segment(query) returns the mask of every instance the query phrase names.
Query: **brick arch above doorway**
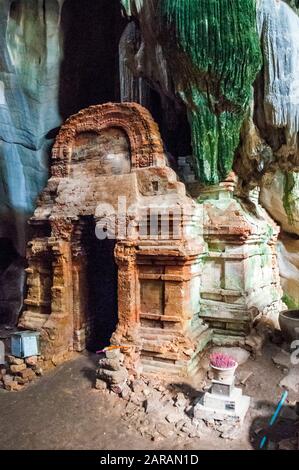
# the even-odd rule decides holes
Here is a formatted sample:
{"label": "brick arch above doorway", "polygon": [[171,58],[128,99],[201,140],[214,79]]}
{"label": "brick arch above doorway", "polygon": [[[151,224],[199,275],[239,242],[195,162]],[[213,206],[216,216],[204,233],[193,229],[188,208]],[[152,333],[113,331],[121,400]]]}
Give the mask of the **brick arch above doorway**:
{"label": "brick arch above doorway", "polygon": [[144,168],[154,166],[158,166],[162,167],[166,165],[162,141],[158,127],[148,110],[136,103],[108,103],[101,105],[92,106],[81,111],[67,120],[61,128],[52,151],[53,158],[52,175],[58,177],[68,177],[72,158],[73,145],[78,134],[86,132],[92,132],[99,134],[104,130],[111,128],[118,128],[124,131],[129,141],[132,166],[132,169]]}

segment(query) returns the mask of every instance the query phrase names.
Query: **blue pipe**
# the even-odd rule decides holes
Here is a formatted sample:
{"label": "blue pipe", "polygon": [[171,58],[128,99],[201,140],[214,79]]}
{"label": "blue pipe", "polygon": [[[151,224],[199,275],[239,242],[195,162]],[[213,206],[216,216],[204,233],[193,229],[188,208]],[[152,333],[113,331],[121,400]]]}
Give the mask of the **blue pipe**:
{"label": "blue pipe", "polygon": [[[273,425],[276,421],[278,417],[282,407],[284,404],[288,396],[288,392],[286,391],[285,391],[282,396],[280,401],[277,407],[275,412],[272,417],[269,423],[269,426],[273,426]],[[265,445],[267,440],[267,436],[263,436],[262,440],[261,440],[259,448],[262,449]]]}

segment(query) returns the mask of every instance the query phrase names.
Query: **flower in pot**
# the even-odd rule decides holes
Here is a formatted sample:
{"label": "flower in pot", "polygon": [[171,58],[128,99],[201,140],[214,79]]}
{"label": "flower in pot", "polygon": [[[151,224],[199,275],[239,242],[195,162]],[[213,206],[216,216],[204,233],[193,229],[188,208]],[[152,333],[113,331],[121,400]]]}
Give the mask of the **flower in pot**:
{"label": "flower in pot", "polygon": [[230,381],[233,379],[238,363],[230,356],[226,354],[216,352],[216,353],[211,354],[210,359],[210,365],[213,371],[215,379],[222,382],[226,381]]}

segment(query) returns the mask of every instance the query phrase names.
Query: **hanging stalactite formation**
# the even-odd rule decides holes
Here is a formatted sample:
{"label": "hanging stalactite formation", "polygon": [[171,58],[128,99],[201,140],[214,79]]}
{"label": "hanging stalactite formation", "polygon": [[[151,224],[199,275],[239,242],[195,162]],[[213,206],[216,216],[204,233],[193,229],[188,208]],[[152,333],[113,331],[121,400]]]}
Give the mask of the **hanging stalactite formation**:
{"label": "hanging stalactite formation", "polygon": [[193,150],[199,181],[208,184],[216,184],[225,178],[232,168],[234,154],[239,142],[240,129],[251,97],[251,87],[260,66],[260,49],[256,23],[256,6],[254,0],[190,0],[162,0],[160,6],[162,41],[165,45],[170,66],[174,74],[176,88],[187,105],[192,131]]}

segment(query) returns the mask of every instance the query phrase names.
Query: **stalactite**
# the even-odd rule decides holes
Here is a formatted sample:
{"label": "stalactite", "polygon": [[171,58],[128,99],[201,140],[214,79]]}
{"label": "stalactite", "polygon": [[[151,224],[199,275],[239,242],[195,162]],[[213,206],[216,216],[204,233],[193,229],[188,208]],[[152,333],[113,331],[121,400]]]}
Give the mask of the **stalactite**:
{"label": "stalactite", "polygon": [[[284,172],[284,190],[282,199],[286,216],[290,225],[294,224],[294,213],[296,209],[296,181],[298,177],[290,171],[299,167],[299,143],[298,139],[299,125],[299,18],[293,10],[284,2],[280,0],[260,0],[258,6],[258,28],[261,39],[263,54],[263,66],[262,80],[257,81],[258,91],[258,96],[262,98],[256,101],[255,121],[261,129],[265,140],[271,143],[275,160],[272,171],[280,167]],[[296,6],[294,1],[287,1],[294,9]],[[275,176],[280,179],[280,173]]]}
{"label": "stalactite", "polygon": [[274,0],[262,0],[258,13],[258,25],[263,47],[264,71],[264,109],[266,124],[278,128],[286,128],[286,141],[291,142],[297,141],[296,136],[299,129],[299,18],[285,2]]}
{"label": "stalactite", "polygon": [[137,41],[137,34],[136,27],[134,22],[130,22],[124,31],[120,40],[119,47],[119,62],[120,84],[120,94],[122,102],[136,102],[146,107],[149,105],[149,88],[145,80],[141,77],[136,77],[132,70],[134,67],[129,65],[128,63],[130,59],[134,62],[134,51]]}
{"label": "stalactite", "polygon": [[[121,0],[121,3],[124,7],[126,11],[129,16],[133,16],[131,15],[140,13],[141,10],[143,6],[144,5],[144,0]],[[150,2],[153,0],[145,0],[145,1]]]}
{"label": "stalactite", "polygon": [[[160,6],[162,39],[168,52],[168,58],[178,90],[188,107],[193,139],[193,149],[196,159],[199,179],[204,183],[214,184],[225,178],[232,167],[234,153],[238,145],[240,130],[250,100],[252,83],[260,66],[260,51],[256,25],[256,6],[254,0],[236,0],[232,3],[228,0],[162,0]],[[167,27],[163,35],[165,23]]]}

